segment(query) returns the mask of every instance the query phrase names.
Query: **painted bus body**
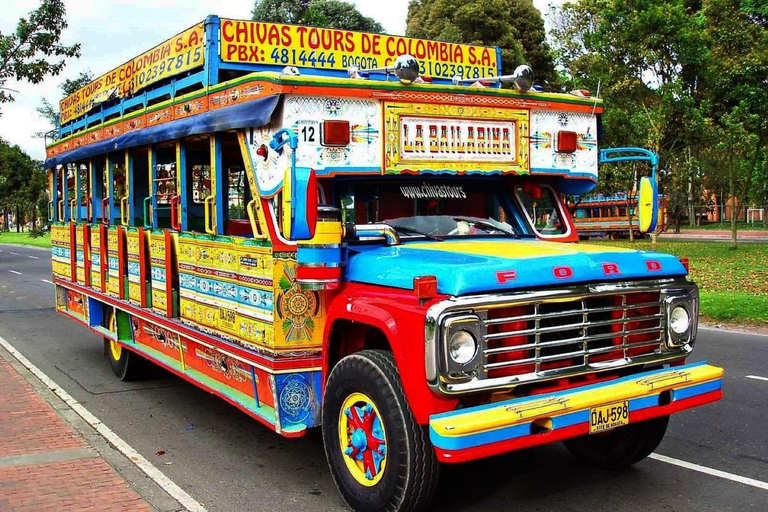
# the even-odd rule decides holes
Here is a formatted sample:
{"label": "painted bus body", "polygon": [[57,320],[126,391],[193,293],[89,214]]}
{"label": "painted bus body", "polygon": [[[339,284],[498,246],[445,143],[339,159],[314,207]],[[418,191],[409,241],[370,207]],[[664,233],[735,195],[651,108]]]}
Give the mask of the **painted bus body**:
{"label": "painted bus body", "polygon": [[[664,254],[579,246],[577,229],[563,202],[563,194],[587,193],[598,182],[597,122],[603,106],[598,98],[451,84],[452,73],[477,77],[500,74],[498,49],[421,42],[398,37],[210,18],[98,79],[62,102],[62,129],[47,147],[53,268],[57,311],[105,338],[117,361],[123,350],[140,355],[221,398],[285,437],[296,437],[319,425],[329,377],[337,366],[360,351],[383,351],[395,364],[405,403],[417,426],[427,431],[429,456],[443,463],[461,462],[587,434],[595,428],[614,428],[599,422],[600,407],[622,402],[625,424],[656,418],[719,399],[722,370],[708,365],[685,365],[695,339],[698,293],[680,260]],[[403,47],[419,54],[420,73],[434,76],[430,83],[401,83],[389,74],[372,72],[367,79],[347,76],[346,67],[389,67]],[[476,342],[474,355],[463,367],[450,358],[447,338],[461,325]],[[373,469],[359,458],[361,489],[374,488],[387,467],[381,451]],[[682,335],[670,334],[671,310],[681,303],[690,315],[690,324]],[[314,188],[308,201],[299,201],[293,181],[302,172]],[[308,237],[296,238],[287,224],[301,216],[312,219]],[[347,456],[358,446],[351,431]]]}

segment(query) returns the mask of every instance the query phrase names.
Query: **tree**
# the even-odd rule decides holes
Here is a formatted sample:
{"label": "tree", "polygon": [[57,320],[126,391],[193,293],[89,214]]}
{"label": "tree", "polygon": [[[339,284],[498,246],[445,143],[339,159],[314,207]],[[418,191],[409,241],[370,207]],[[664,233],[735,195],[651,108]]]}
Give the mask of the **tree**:
{"label": "tree", "polygon": [[765,3],[754,0],[704,0],[702,8],[704,33],[713,62],[717,63],[704,78],[711,109],[709,115],[712,133],[718,134],[709,152],[710,157],[727,175],[729,193],[731,204],[731,249],[738,248],[737,237],[738,217],[748,200],[755,175],[761,174],[765,164],[768,141],[768,27],[768,8]]}
{"label": "tree", "polygon": [[[94,77],[90,70],[81,71],[77,77],[73,79],[67,79],[62,83],[60,87],[63,93],[61,99],[65,98],[92,81]],[[49,121],[53,130],[57,131],[60,127],[60,114],[58,106],[51,103],[46,98],[42,98],[42,103],[36,110],[41,116]],[[40,138],[45,136],[47,132],[35,132],[34,136]]]}
{"label": "tree", "polygon": [[252,14],[252,19],[265,22],[298,24],[318,27],[379,33],[383,32],[383,28],[379,22],[360,13],[352,3],[338,0],[256,0]]}
{"label": "tree", "polygon": [[[688,179],[674,182],[691,189],[698,169],[694,162],[704,148],[705,125],[703,108],[706,103],[701,87],[702,77],[710,65],[709,55],[701,31],[700,4],[687,0],[582,0],[577,4],[567,4],[554,13],[552,34],[553,46],[568,88],[599,89],[607,105],[604,122],[607,146],[646,146],[660,155],[662,186],[671,184],[671,176],[684,173]],[[651,235],[655,246],[655,234]]]}
{"label": "tree", "polygon": [[[34,84],[39,83],[47,76],[59,74],[65,65],[66,58],[80,56],[80,44],[68,46],[60,44],[61,35],[67,24],[65,17],[66,11],[62,0],[43,0],[40,7],[30,13],[28,17],[20,19],[13,34],[0,34],[0,103],[13,101],[13,97],[3,86],[9,78],[19,81],[28,81]],[[55,57],[63,57],[57,61]]]}
{"label": "tree", "polygon": [[8,229],[8,220],[15,211],[17,231],[20,229],[20,225],[24,217],[29,211],[30,206],[35,204],[41,191],[45,188],[45,176],[35,175],[36,166],[34,161],[17,146],[11,146],[5,141],[0,138],[0,211],[3,215],[3,229]]}
{"label": "tree", "polygon": [[499,46],[502,52],[502,70],[511,70],[523,63],[530,65],[539,84],[550,90],[558,88],[559,80],[554,68],[553,56],[547,43],[543,19],[530,0],[412,0],[409,5],[406,32],[407,36],[451,42]]}

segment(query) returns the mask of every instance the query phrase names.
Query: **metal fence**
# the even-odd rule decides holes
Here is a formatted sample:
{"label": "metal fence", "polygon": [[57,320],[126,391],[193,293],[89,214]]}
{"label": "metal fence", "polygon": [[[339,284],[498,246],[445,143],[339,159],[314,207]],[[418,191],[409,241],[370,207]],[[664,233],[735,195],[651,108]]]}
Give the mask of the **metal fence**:
{"label": "metal fence", "polygon": [[[750,227],[761,228],[768,228],[768,205],[751,205],[740,209],[727,205],[694,205],[695,225],[711,224],[730,224],[734,214],[736,214],[739,224],[744,224]],[[684,224],[691,224],[687,215]]]}

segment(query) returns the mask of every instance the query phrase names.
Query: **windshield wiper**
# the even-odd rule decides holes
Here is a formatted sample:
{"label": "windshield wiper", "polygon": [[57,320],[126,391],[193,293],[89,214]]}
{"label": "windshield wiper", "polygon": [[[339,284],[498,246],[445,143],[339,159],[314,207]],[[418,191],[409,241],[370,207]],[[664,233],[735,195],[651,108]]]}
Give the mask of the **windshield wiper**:
{"label": "windshield wiper", "polygon": [[512,236],[517,239],[521,238],[520,234],[517,233],[512,230],[507,229],[489,220],[485,220],[477,218],[469,217],[453,217],[453,220],[457,222],[466,222],[470,224],[484,227]]}
{"label": "windshield wiper", "polygon": [[385,222],[385,224],[389,225],[398,231],[408,234],[413,234],[423,236],[429,239],[437,241],[441,241],[445,240],[442,237],[424,232],[413,228],[394,224],[390,224]]}

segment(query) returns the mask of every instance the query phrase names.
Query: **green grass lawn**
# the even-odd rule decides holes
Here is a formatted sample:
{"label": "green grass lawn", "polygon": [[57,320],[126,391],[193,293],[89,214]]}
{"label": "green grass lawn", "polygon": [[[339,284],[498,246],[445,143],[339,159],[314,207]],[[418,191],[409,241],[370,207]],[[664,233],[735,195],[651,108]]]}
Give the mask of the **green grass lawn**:
{"label": "green grass lawn", "polygon": [[42,237],[33,238],[29,236],[29,234],[25,232],[20,233],[12,232],[2,232],[0,235],[0,244],[9,244],[26,245],[38,247],[50,248],[51,246],[50,235],[48,234]]}
{"label": "green grass lawn", "polygon": [[[681,225],[681,231],[688,230],[696,230],[731,231],[731,226],[730,221],[723,223],[716,222],[704,224],[699,226],[691,226],[686,223]],[[756,219],[756,222],[752,223],[738,222],[738,231],[763,231],[768,230],[768,225]],[[674,232],[674,224],[670,224],[666,232]],[[768,220],[768,215],[765,219]]]}
{"label": "green grass lawn", "polygon": [[[710,321],[752,323],[764,326],[768,325],[768,244],[739,244],[738,250],[729,250],[729,243],[715,242],[682,242],[665,240],[658,243],[657,247],[658,251],[672,254],[676,256],[690,258],[690,276],[700,286],[701,300],[701,314]],[[586,243],[598,245],[618,246],[643,250],[650,250],[650,241],[644,240],[633,243],[626,241],[591,241]]]}

